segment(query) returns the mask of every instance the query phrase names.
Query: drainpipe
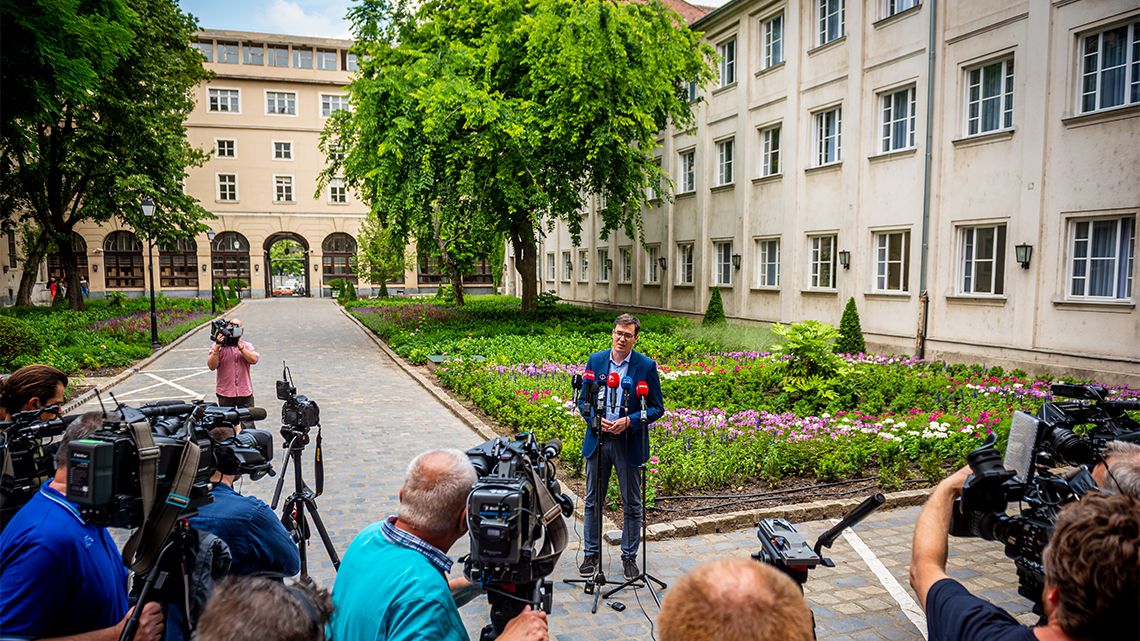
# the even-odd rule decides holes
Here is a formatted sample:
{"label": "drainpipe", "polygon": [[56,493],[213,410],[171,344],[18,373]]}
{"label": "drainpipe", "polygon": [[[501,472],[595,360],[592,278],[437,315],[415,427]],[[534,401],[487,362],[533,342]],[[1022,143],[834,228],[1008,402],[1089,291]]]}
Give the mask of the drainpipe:
{"label": "drainpipe", "polygon": [[920,293],[919,298],[920,306],[918,328],[916,340],[916,356],[921,359],[925,357],[929,306],[929,294],[927,290],[927,274],[928,270],[929,240],[933,147],[935,79],[937,32],[937,0],[927,0],[929,16],[928,63],[926,107],[926,125],[924,171],[924,180],[919,287]]}

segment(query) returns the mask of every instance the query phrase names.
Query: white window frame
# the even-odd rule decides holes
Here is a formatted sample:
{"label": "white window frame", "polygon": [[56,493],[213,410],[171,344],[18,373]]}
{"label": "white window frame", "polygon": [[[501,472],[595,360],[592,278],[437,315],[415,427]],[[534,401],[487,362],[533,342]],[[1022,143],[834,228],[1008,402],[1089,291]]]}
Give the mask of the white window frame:
{"label": "white window frame", "polygon": [[212,63],[214,60],[214,40],[197,40],[193,42],[193,46],[202,56],[205,63]]}
{"label": "white window frame", "polygon": [[624,284],[628,284],[633,282],[633,256],[632,247],[627,246],[619,248],[618,274],[618,282]]}
{"label": "white window frame", "polygon": [[[242,63],[246,65],[257,66],[265,66],[266,62],[266,46],[262,43],[250,42],[242,43]],[[255,62],[251,61],[252,57],[251,52],[260,51],[260,62]]]}
{"label": "white window frame", "polygon": [[[1013,129],[1012,115],[1014,96],[1014,57],[1009,55],[968,67],[965,71],[964,113],[965,117],[964,130],[966,137]],[[989,76],[986,71],[996,67],[999,75],[999,93],[989,95],[985,94],[986,80]],[[984,116],[989,107],[997,110],[998,123],[996,127],[988,127]]]}
{"label": "white window frame", "polygon": [[[813,113],[814,148],[815,148],[814,160],[817,167],[842,163],[842,106],[836,105]],[[834,142],[833,156],[828,154],[828,142]]]}
{"label": "white window frame", "polygon": [[[349,102],[349,96],[346,94],[320,94],[318,99],[319,103],[319,110],[322,118],[327,118],[337,111],[350,109]],[[336,105],[333,104],[335,98]]]}
{"label": "white window frame", "polygon": [[676,284],[681,285],[693,285],[695,281],[694,266],[694,261],[695,243],[691,242],[681,242],[676,245],[675,273],[676,271]]}
{"label": "white window frame", "polygon": [[[875,258],[875,274],[872,290],[877,293],[909,293],[909,274],[911,265],[910,256],[911,252],[910,229],[891,229],[874,232],[872,246]],[[900,245],[900,255],[897,259],[891,258],[890,253],[893,243],[897,239]],[[897,282],[892,283],[891,267],[898,267]]]}
{"label": "white window frame", "polygon": [[762,42],[761,61],[761,69],[768,69],[784,63],[784,13],[780,12],[761,20],[761,38]]}
{"label": "white window frame", "polygon": [[891,90],[880,93],[879,97],[881,120],[880,152],[887,153],[915,148],[916,144],[915,132],[916,114],[916,89],[914,85]]}
{"label": "white window frame", "polygon": [[691,193],[696,191],[696,178],[695,149],[688,149],[679,153],[679,166],[680,172],[678,182],[681,188],[679,193]]}
{"label": "white window frame", "polygon": [[[288,174],[273,174],[273,202],[276,204],[292,204],[296,203],[296,189],[295,176]],[[288,189],[289,199],[280,198],[284,189]],[[287,182],[283,181],[287,178]]]}
{"label": "white window frame", "polygon": [[589,251],[586,249],[578,249],[578,283],[589,283]]}
{"label": "white window frame", "polygon": [[763,289],[777,289],[780,285],[780,237],[761,237],[755,239],[756,271],[756,288]]}
{"label": "white window frame", "polygon": [[608,283],[610,279],[610,270],[607,262],[609,258],[608,248],[598,248],[596,251],[597,255],[598,275],[598,283]]}
{"label": "white window frame", "polygon": [[355,72],[359,70],[359,61],[356,53],[346,52],[344,58],[344,71]]}
{"label": "white window frame", "polygon": [[712,254],[713,262],[713,285],[723,287],[733,287],[733,267],[732,263],[733,243],[731,240],[719,240],[713,242],[713,250]]}
{"label": "white window frame", "polygon": [[276,161],[294,161],[293,146],[293,141],[279,140],[273,140],[271,143],[271,158]]}
{"label": "white window frame", "polygon": [[718,55],[719,87],[722,88],[735,84],[737,80],[737,39],[735,35],[722,41],[716,45],[716,50]]}
{"label": "white window frame", "polygon": [[[1105,301],[1134,301],[1134,284],[1137,214],[1131,213],[1122,215],[1085,217],[1074,217],[1067,220],[1067,243],[1066,298],[1072,300]],[[1109,256],[1091,256],[1092,234],[1097,224],[1114,223],[1112,247],[1113,254]],[[1111,271],[1111,295],[1088,294],[1093,269],[1097,262],[1108,264]],[[1088,225],[1085,229],[1087,236],[1083,240],[1077,237],[1081,225]]]}
{"label": "white window frame", "polygon": [[920,0],[883,0],[882,9],[882,15],[884,19],[920,5]]}
{"label": "white window frame", "polygon": [[699,98],[699,88],[695,80],[691,80],[686,83],[685,88],[687,102],[691,103],[696,102]]}
{"label": "white window frame", "polygon": [[761,177],[776,176],[782,174],[782,162],[780,150],[782,123],[760,129],[759,133],[761,141]]}
{"label": "white window frame", "polygon": [[[298,115],[297,104],[297,93],[291,91],[265,90],[265,111],[266,115],[295,117]],[[270,110],[270,105],[271,95],[272,97],[274,109]],[[282,101],[284,101],[283,105],[286,111],[278,111],[282,106]],[[289,111],[290,106],[293,108]]]}
{"label": "white window frame", "polygon": [[[328,184],[328,200],[329,204],[339,205],[348,204],[348,194],[347,185],[343,177],[331,178]],[[338,196],[338,189],[339,191],[339,199]]]}
{"label": "white window frame", "polygon": [[557,276],[555,253],[553,252],[547,252],[547,270],[546,279],[548,282],[552,282],[556,280]]}
{"label": "white window frame", "polygon": [[[330,70],[334,71],[339,69],[339,52],[335,50],[316,48],[314,55],[314,67],[319,70]],[[331,54],[331,66],[324,66],[322,54],[324,54],[324,60],[328,60],[327,56]]]}
{"label": "white window frame", "polygon": [[654,159],[654,164],[658,173],[653,180],[650,186],[647,190],[646,198],[651,201],[661,199],[661,195],[663,190],[661,182],[660,171],[662,167],[662,157],[658,157]]}
{"label": "white window frame", "polygon": [[[291,47],[292,67],[298,69],[313,69],[315,65],[315,56],[312,47]],[[308,66],[301,64],[302,60],[302,54],[308,53]]]}
{"label": "white window frame", "polygon": [[[1140,42],[1140,17],[1132,15],[1129,22],[1117,23],[1095,31],[1082,34],[1078,37],[1078,79],[1076,90],[1076,113],[1083,114],[1125,107],[1140,104]],[[1124,62],[1105,69],[1101,59],[1104,48],[1104,35],[1119,29],[1124,29]],[[1122,102],[1105,106],[1103,98],[1105,73],[1118,71],[1122,77]]]}
{"label": "white window frame", "polygon": [[[215,144],[214,151],[215,158],[235,159],[237,156],[237,150],[236,139],[228,138],[214,138]],[[221,147],[222,143],[228,143],[230,154],[222,154]]]}
{"label": "white window frame", "polygon": [[[266,65],[279,68],[290,68],[290,53],[288,45],[266,44]],[[284,53],[284,64],[276,64],[279,60],[276,54],[283,51]]]}
{"label": "white window frame", "polygon": [[240,42],[230,41],[216,41],[215,54],[215,62],[222,64],[239,64],[242,59]]}
{"label": "white window frame", "polygon": [[[241,89],[234,87],[207,87],[207,112],[212,113],[241,114]],[[213,108],[216,106],[221,107],[224,101],[227,105],[236,105],[235,109],[229,109]],[[225,100],[223,101],[223,91]]]}
{"label": "white window frame", "polygon": [[[816,0],[815,7],[817,29],[816,34],[816,45],[821,46],[839,39],[845,36],[845,8],[846,0]],[[836,29],[833,33],[829,28],[828,21],[834,16],[837,21]]]}
{"label": "white window frame", "polygon": [[[240,198],[238,190],[238,174],[235,172],[220,172],[215,174],[215,198],[217,202],[223,202],[230,203],[239,202]],[[222,176],[232,177],[233,199],[223,198]]]}
{"label": "white window frame", "polygon": [[571,252],[565,249],[562,253],[563,264],[562,265],[562,282],[571,282],[573,275],[573,266],[571,256]]}
{"label": "white window frame", "polygon": [[659,262],[661,245],[659,244],[647,246],[646,254],[646,261],[645,284],[660,284],[660,267]]}
{"label": "white window frame", "polygon": [[734,184],[735,137],[720,140],[716,142],[717,154],[717,186],[722,186]]}
{"label": "white window frame", "polygon": [[[956,292],[963,296],[997,297],[1004,296],[1005,269],[1008,263],[1006,247],[1008,235],[1007,224],[1002,222],[962,224],[957,227],[958,250]],[[984,244],[979,241],[979,231],[988,230],[992,233],[990,240],[984,243],[990,257],[978,258],[979,250]],[[979,267],[988,266],[989,276],[987,286],[988,292],[979,288]]]}
{"label": "white window frame", "polygon": [[828,234],[813,234],[808,236],[809,284],[809,289],[816,290],[832,291],[836,289],[837,243],[837,234],[832,233]]}

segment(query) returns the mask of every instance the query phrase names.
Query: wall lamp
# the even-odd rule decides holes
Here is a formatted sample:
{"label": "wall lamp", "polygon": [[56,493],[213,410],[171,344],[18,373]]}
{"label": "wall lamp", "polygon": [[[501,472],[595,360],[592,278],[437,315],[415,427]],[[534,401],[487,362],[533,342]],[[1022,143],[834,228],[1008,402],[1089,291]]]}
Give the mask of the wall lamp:
{"label": "wall lamp", "polygon": [[662,271],[666,270],[667,264],[667,259],[664,257],[659,257],[658,259],[658,263]]}
{"label": "wall lamp", "polygon": [[1015,259],[1023,269],[1029,269],[1033,249],[1032,245],[1022,243],[1024,244],[1015,245]]}
{"label": "wall lamp", "polygon": [[731,257],[731,261],[734,269],[739,270],[741,266],[741,261],[742,259],[740,254],[733,254]]}
{"label": "wall lamp", "polygon": [[206,272],[208,268],[207,264],[202,264],[202,272]]}
{"label": "wall lamp", "polygon": [[92,272],[98,273],[98,264],[92,264],[91,267]]}
{"label": "wall lamp", "polygon": [[254,271],[257,272],[259,271],[259,263],[254,263]]}
{"label": "wall lamp", "polygon": [[838,260],[840,265],[844,270],[849,269],[850,263],[850,252],[846,250],[838,251]]}

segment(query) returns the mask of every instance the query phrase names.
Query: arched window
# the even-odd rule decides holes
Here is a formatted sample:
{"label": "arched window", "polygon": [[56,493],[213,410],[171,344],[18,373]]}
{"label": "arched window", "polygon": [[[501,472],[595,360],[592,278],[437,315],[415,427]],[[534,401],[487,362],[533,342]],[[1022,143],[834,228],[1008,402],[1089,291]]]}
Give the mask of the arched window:
{"label": "arched window", "polygon": [[[87,245],[82,236],[75,232],[72,232],[72,250],[76,256],[78,269],[79,274],[81,278],[90,279],[88,267]],[[59,253],[49,254],[48,261],[49,277],[53,277],[62,280],[64,277],[61,260]]]}
{"label": "arched window", "polygon": [[355,239],[348,234],[339,232],[331,234],[325,238],[322,244],[323,258],[323,282],[327,284],[331,279],[340,278],[356,283],[357,279],[355,272],[355,257],[357,246]]}
{"label": "arched window", "polygon": [[114,231],[106,237],[103,243],[105,280],[107,289],[142,289],[144,285],[144,274],[142,246],[134,234],[128,231]]}
{"label": "arched window", "polygon": [[193,239],[178,239],[174,243],[161,246],[159,252],[160,283],[162,288],[192,287],[196,288],[198,284],[197,259],[197,244]]}
{"label": "arched window", "polygon": [[236,232],[223,232],[215,237],[212,248],[213,277],[216,283],[225,283],[232,278],[237,278],[243,280],[247,283],[251,283],[250,270],[249,242],[244,236]]}

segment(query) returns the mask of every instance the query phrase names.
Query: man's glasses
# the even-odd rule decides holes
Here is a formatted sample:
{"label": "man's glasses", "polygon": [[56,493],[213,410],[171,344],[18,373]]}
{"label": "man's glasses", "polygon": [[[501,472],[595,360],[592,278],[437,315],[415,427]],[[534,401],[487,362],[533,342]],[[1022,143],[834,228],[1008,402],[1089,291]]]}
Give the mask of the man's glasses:
{"label": "man's glasses", "polygon": [[635,338],[635,334],[618,330],[614,330],[612,335],[616,338],[622,338],[627,340],[631,340]]}

